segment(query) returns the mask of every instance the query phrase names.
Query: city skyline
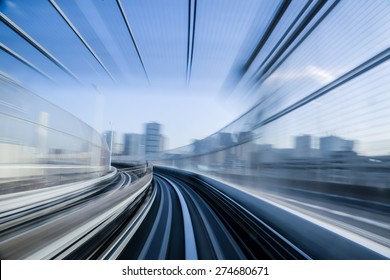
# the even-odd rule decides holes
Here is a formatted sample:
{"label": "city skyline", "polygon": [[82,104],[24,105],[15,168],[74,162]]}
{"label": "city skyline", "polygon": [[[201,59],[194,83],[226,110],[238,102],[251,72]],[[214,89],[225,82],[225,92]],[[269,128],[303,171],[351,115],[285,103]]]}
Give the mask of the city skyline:
{"label": "city skyline", "polygon": [[[267,25],[278,5],[277,1],[230,1],[207,3],[199,3],[197,35],[189,38],[187,18],[183,16],[188,7],[177,0],[171,8],[154,0],[155,11],[138,2],[124,4],[124,10],[132,19],[131,26],[142,53],[138,53],[122,19],[119,8],[103,1],[96,3],[90,1],[74,2],[58,1],[57,9],[47,1],[22,2],[6,0],[1,3],[1,15],[5,24],[0,26],[2,50],[0,71],[30,90],[70,112],[100,132],[107,130],[140,132],[140,124],[154,120],[166,124],[166,134],[170,139],[170,149],[189,144],[192,139],[201,139],[218,131],[247,111],[252,105],[264,102],[262,116],[272,117],[336,81],[356,68],[371,62],[370,58],[382,59],[383,63],[360,72],[358,79],[347,79],[348,83],[338,83],[336,88],[322,97],[308,102],[304,110],[295,110],[284,120],[280,130],[296,129],[283,139],[276,134],[267,136],[269,141],[281,146],[289,145],[291,135],[307,133],[315,135],[334,134],[368,144],[362,149],[367,153],[382,154],[390,151],[390,130],[387,124],[386,108],[390,106],[390,100],[386,93],[389,89],[386,77],[390,74],[388,56],[390,21],[386,18],[390,7],[386,1],[379,1],[375,4],[347,1],[335,4],[327,3],[324,8],[334,11],[318,23],[320,28],[304,31],[309,35],[303,43],[296,37],[292,53],[287,47],[283,56],[277,57],[283,43],[279,37],[287,36],[289,23],[298,12],[307,8],[304,2],[292,2],[283,19],[283,23],[269,35],[256,59],[250,59],[250,64],[245,64],[260,42],[257,34],[266,34]],[[58,8],[76,25],[71,28],[59,13]],[[187,40],[193,40],[193,63],[189,64],[191,51]],[[31,39],[26,40],[15,30],[23,30]],[[239,81],[233,90],[225,85]],[[47,21],[51,22],[50,27],[42,31]],[[263,14],[262,20],[256,20],[259,14]],[[376,14],[375,19],[371,19],[370,14]],[[307,122],[311,128],[304,127]]]}
{"label": "city skyline", "polygon": [[[390,0],[361,1],[223,0],[204,1],[162,0],[0,0],[0,192],[1,214],[0,255],[5,259],[233,260],[390,259],[390,16]],[[268,275],[267,267],[234,267],[218,270],[191,267],[187,272],[202,271],[198,276]],[[135,275],[127,267],[122,275]],[[278,276],[274,268],[270,267],[269,275]]]}

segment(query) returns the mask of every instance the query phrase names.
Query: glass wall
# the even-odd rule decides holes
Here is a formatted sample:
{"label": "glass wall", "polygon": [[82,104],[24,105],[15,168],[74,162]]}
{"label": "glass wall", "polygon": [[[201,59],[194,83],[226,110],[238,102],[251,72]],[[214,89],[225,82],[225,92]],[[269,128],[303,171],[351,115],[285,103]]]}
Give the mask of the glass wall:
{"label": "glass wall", "polygon": [[[380,200],[390,200],[380,191],[390,188],[390,48],[390,17],[390,4],[385,1],[347,1],[331,2],[296,37],[292,36],[299,26],[298,22],[274,33],[240,79],[238,86],[256,105],[241,117],[213,135],[187,146],[163,153],[156,163],[188,169],[243,185],[258,187],[284,186],[343,193],[349,192],[356,196],[371,195]],[[282,40],[271,40],[274,35]],[[291,38],[290,43],[284,44]]]}
{"label": "glass wall", "polygon": [[[74,176],[84,174],[82,178],[101,176],[109,171],[109,151],[107,145],[99,133],[69,113],[41,98],[29,91],[18,85],[6,77],[1,75],[0,82],[0,183],[12,185],[12,182],[23,180],[47,180],[51,178],[58,183],[69,181]],[[19,183],[14,185],[22,185]]]}

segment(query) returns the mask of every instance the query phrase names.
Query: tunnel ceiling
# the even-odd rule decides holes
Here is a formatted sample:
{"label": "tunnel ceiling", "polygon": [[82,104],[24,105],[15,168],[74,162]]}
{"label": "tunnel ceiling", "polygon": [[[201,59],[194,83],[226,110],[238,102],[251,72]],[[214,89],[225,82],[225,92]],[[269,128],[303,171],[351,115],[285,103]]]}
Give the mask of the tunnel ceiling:
{"label": "tunnel ceiling", "polygon": [[186,88],[212,90],[216,91],[223,88],[229,75],[239,73],[253,54],[261,39],[265,40],[269,37],[272,25],[277,25],[281,15],[295,12],[290,1],[239,1],[171,0],[167,1],[153,0],[85,0],[81,1],[73,0],[0,0],[1,74],[27,85],[31,83],[70,84],[79,84],[97,87],[111,85],[138,87]]}

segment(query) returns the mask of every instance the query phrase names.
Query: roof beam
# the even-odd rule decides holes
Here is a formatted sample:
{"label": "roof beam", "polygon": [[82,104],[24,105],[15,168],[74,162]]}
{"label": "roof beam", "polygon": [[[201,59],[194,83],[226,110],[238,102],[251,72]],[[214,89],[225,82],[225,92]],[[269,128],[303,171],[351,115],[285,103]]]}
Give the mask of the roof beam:
{"label": "roof beam", "polygon": [[126,26],[130,36],[133,43],[138,56],[140,62],[142,66],[144,73],[149,84],[150,84],[150,82],[145,66],[141,56],[135,39],[130,25],[127,17],[122,4],[120,0],[116,0],[118,6],[124,21],[125,21]]}
{"label": "roof beam", "polygon": [[228,89],[233,90],[245,75],[255,59],[258,55],[271,35],[275,28],[286,11],[291,3],[291,0],[282,0],[275,12],[264,32],[257,43],[256,46],[250,55],[246,62],[241,65],[237,65],[238,63],[232,68],[225,82],[224,88]]}
{"label": "roof beam", "polygon": [[11,49],[6,46],[2,43],[0,43],[0,49],[4,51],[21,62],[25,65],[33,70],[44,77],[53,82],[54,82],[53,78],[52,78],[41,70],[39,69],[26,59]]}
{"label": "roof beam", "polygon": [[188,30],[187,51],[187,57],[186,78],[186,84],[188,87],[190,82],[191,76],[193,60],[194,46],[195,33],[196,21],[196,17],[197,1],[195,0],[188,0]]}
{"label": "roof beam", "polygon": [[111,79],[111,80],[115,82],[115,81],[112,75],[102,62],[94,51],[84,38],[77,29],[71,21],[62,10],[54,0],[49,0],[49,1],[54,8],[76,35],[96,60],[99,64],[104,70]]}
{"label": "roof beam", "polygon": [[[335,0],[335,1],[327,11],[321,17],[305,35],[291,48],[294,42],[319,12],[323,8],[327,2],[327,0],[319,0],[313,7],[305,16],[300,23],[286,40],[280,48],[266,64],[266,60],[259,66],[254,74],[251,79],[255,80],[254,84],[257,85],[261,84],[264,80],[272,74],[275,70],[292,52],[292,50],[295,50],[303,41],[326,16],[337,4],[339,0]],[[289,47],[292,49],[288,51]]]}
{"label": "roof beam", "polygon": [[65,72],[77,82],[81,84],[82,84],[80,80],[64,65],[52,54],[42,46],[30,36],[21,28],[15,23],[1,12],[0,13],[0,21],[4,23],[21,37],[37,50],[52,62]]}

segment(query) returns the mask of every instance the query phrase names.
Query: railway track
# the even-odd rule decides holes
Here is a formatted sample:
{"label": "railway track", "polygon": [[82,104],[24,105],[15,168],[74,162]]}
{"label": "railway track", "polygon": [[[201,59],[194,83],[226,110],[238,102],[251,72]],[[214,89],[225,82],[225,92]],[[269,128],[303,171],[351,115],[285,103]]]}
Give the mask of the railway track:
{"label": "railway track", "polygon": [[387,258],[326,229],[267,202],[259,198],[206,177],[180,170],[160,167],[155,167],[153,172],[137,171],[122,166],[117,173],[107,180],[55,195],[44,192],[41,199],[28,203],[28,194],[20,194],[24,199],[17,196],[11,198],[20,203],[13,207],[10,198],[1,197],[0,230],[0,253],[2,259],[197,259],[378,259]]}

